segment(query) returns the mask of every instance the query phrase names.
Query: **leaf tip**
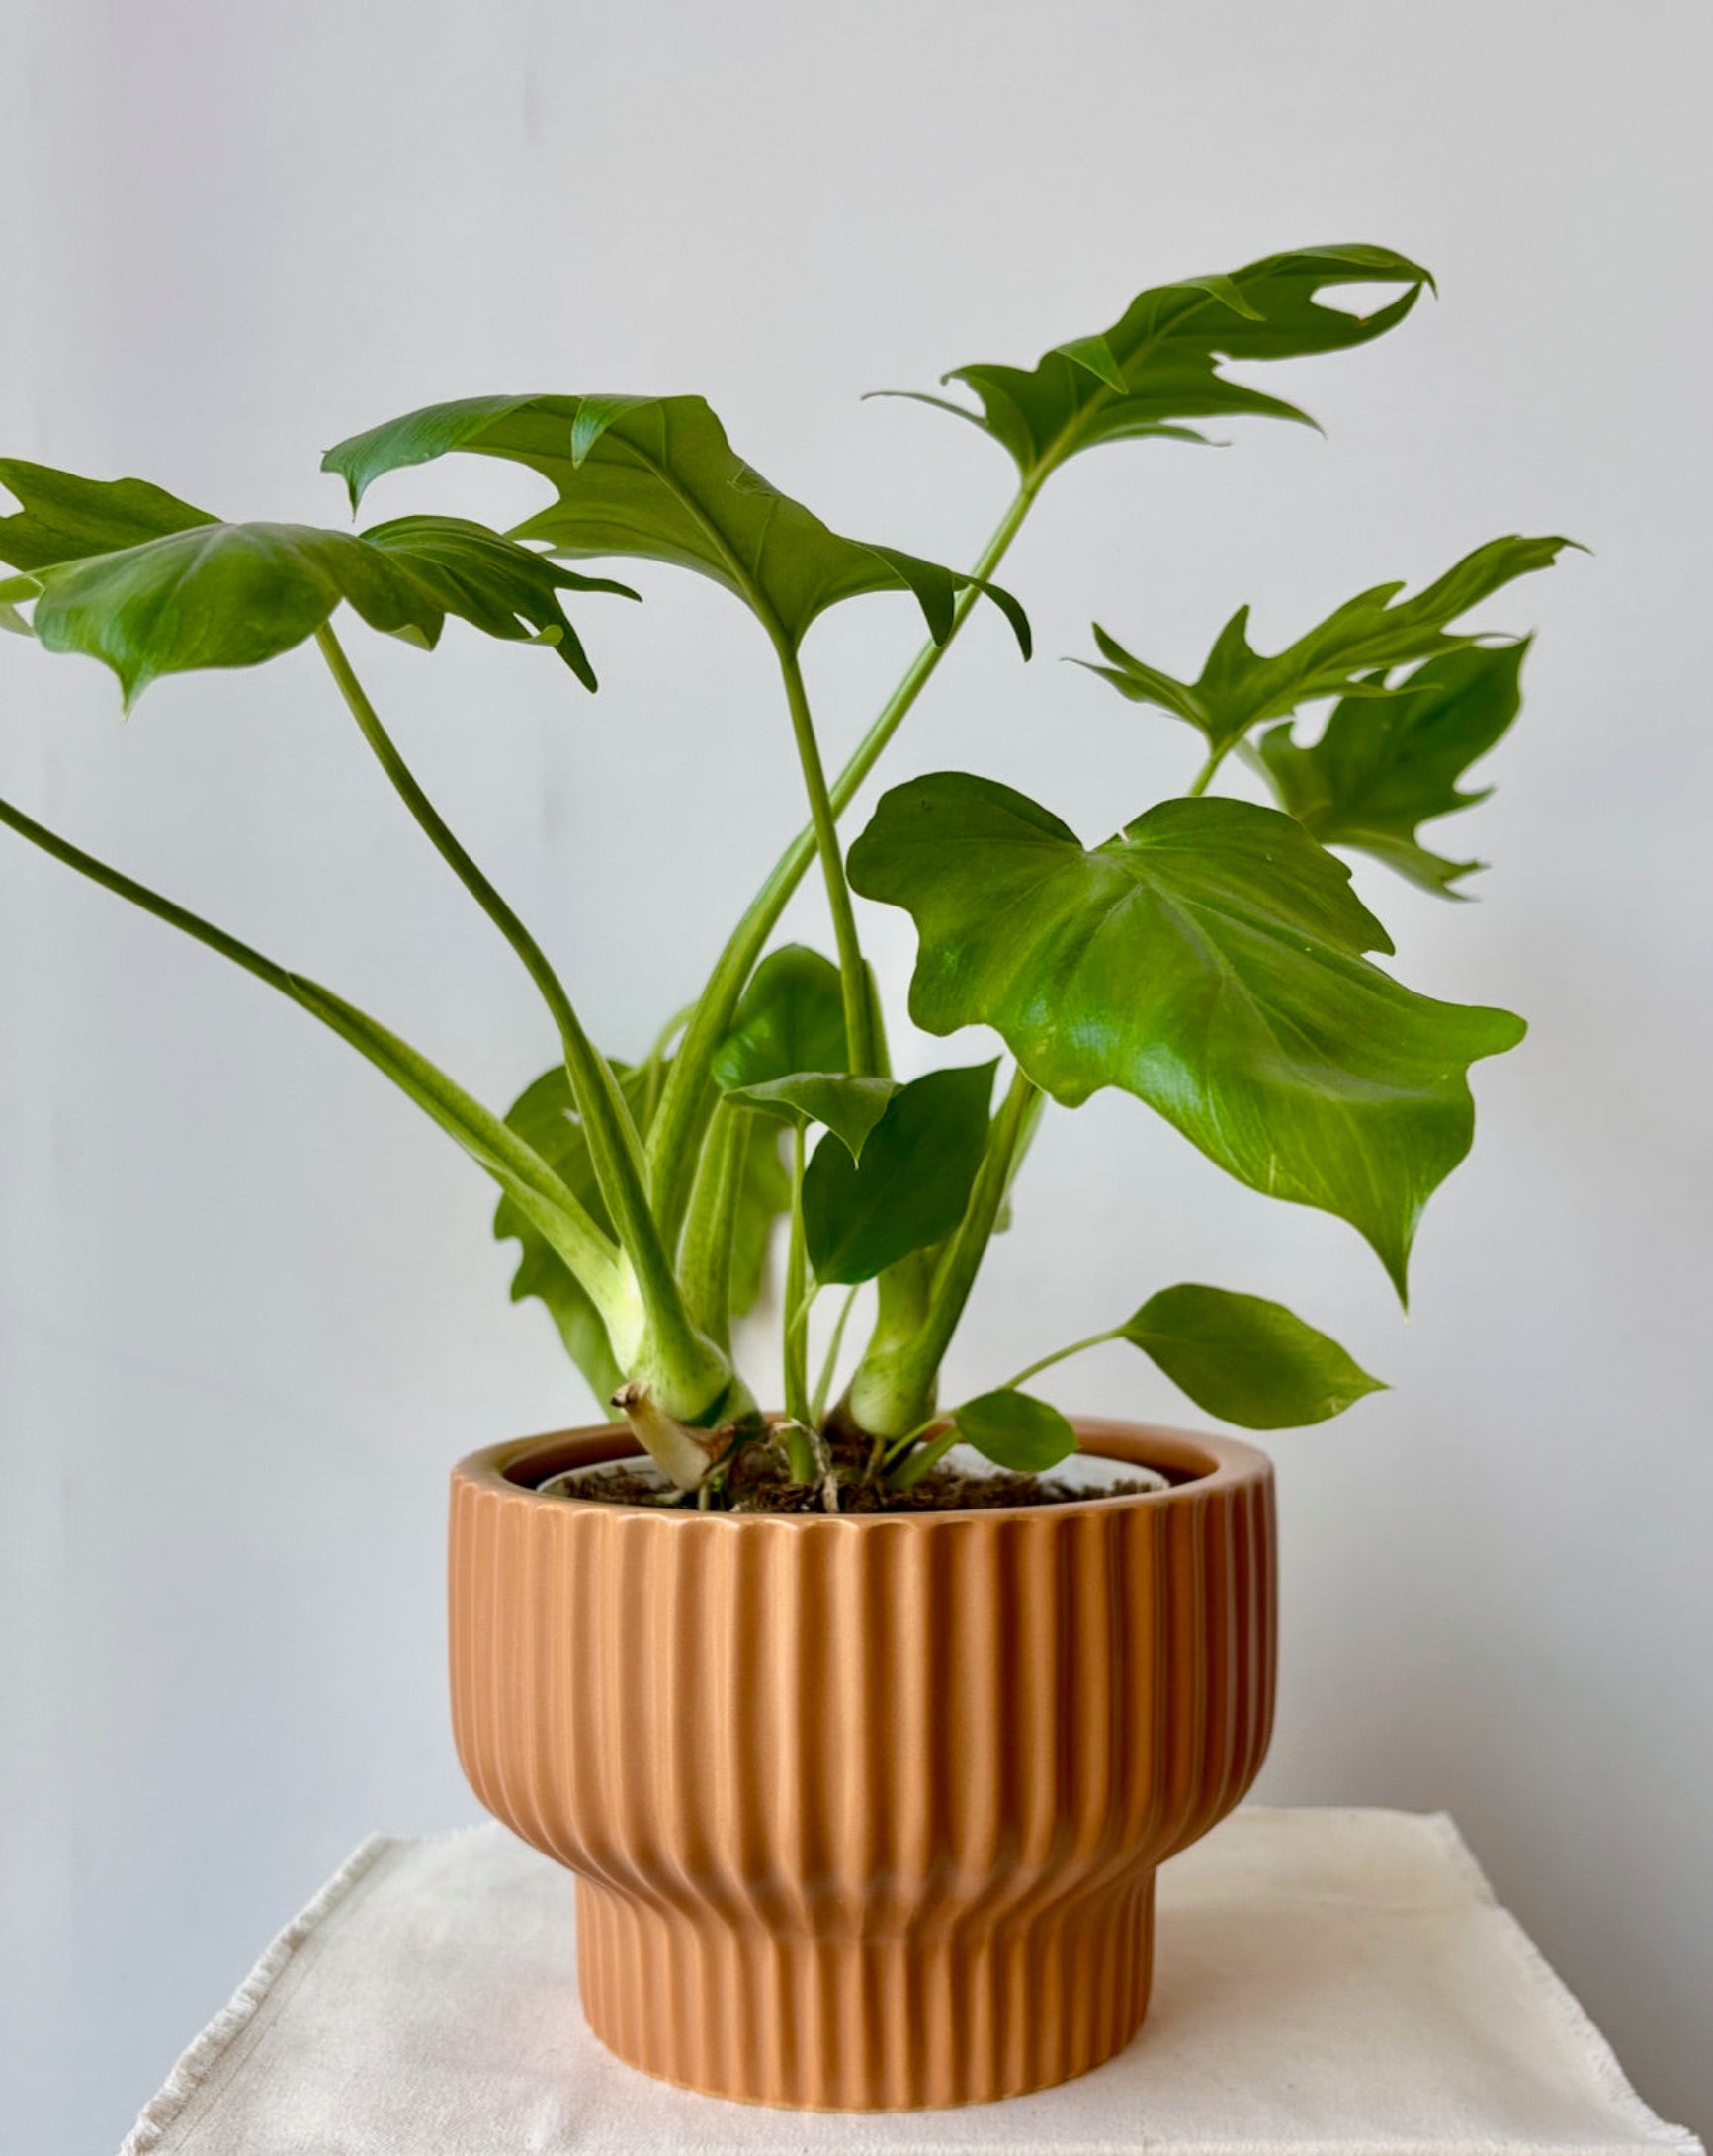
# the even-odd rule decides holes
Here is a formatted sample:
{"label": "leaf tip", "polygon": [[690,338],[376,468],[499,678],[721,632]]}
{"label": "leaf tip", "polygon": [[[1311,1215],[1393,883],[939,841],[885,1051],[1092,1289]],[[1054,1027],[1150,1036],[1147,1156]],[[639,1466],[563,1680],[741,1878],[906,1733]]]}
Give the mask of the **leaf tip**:
{"label": "leaf tip", "polygon": [[362,478],[356,466],[343,459],[338,445],[323,454],[319,468],[322,473],[338,477],[342,480],[347,497],[350,513],[355,518],[360,509],[367,482]]}

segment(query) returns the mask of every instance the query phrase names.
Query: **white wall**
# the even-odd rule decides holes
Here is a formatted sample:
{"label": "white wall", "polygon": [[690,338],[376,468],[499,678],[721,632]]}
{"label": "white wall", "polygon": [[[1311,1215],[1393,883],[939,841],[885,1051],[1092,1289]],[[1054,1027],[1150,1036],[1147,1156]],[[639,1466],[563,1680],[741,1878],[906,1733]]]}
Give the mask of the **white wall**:
{"label": "white wall", "polygon": [[[1025,786],[1095,835],[1188,777],[1186,737],[1057,662],[1096,616],[1164,664],[1190,666],[1240,599],[1276,641],[1379,576],[1423,577],[1495,532],[1565,530],[1595,547],[1490,609],[1496,626],[1540,629],[1525,722],[1492,763],[1501,791],[1455,838],[1496,862],[1476,907],[1445,907],[1365,871],[1413,984],[1528,1012],[1529,1044],[1479,1074],[1481,1145],[1427,1217],[1409,1328],[1350,1231],[1240,1191],[1127,1099],[1052,1120],[951,1372],[966,1387],[1183,1277],[1286,1296],[1396,1385],[1340,1424],[1279,1439],[1288,1576],[1284,1707],[1266,1796],[1446,1807],[1663,2110],[1713,2126],[1704,2021],[1713,1983],[1707,1428],[1708,719],[1705,707],[1708,14],[1691,3],[1370,0],[651,5],[3,0],[0,448],[101,475],[136,471],[230,515],[341,516],[315,456],[338,435],[429,398],[514,388],[706,390],[760,467],[843,528],[968,559],[1007,491],[999,453],[923,409],[856,397],[1103,325],[1140,285],[1321,239],[1380,239],[1434,265],[1444,296],[1372,350],[1271,374],[1329,433],[1249,425],[1226,454],[1157,447],[1095,455],[1058,479],[1011,563],[1045,654],[1025,673],[993,621],[977,628],[900,741],[897,771],[966,764]],[[445,1735],[439,1570],[443,1469],[471,1444],[580,1417],[585,1402],[538,1311],[512,1312],[479,1179],[348,1053],[263,991],[8,839],[0,847],[0,1432],[4,1438],[6,2016],[19,2080],[0,2115],[41,2156],[106,2148],[273,1929],[368,1828],[429,1829],[473,1815]],[[678,1001],[800,812],[761,640],[712,586],[645,570],[646,611],[584,610],[606,689],[582,700],[549,658],[452,634],[436,659],[362,638],[359,660],[429,784],[560,957],[600,1037],[629,1053]],[[385,1014],[497,1099],[552,1056],[528,988],[386,794],[311,658],[158,686],[128,725],[96,666],[1,649],[0,791]],[[848,741],[916,634],[902,604],[846,608],[809,647],[829,741]],[[1063,1374],[1066,1406],[1181,1415],[1152,1371],[1112,1350]],[[519,475],[450,466],[382,497],[502,516],[531,493]],[[908,931],[871,908],[872,941],[901,991]]]}

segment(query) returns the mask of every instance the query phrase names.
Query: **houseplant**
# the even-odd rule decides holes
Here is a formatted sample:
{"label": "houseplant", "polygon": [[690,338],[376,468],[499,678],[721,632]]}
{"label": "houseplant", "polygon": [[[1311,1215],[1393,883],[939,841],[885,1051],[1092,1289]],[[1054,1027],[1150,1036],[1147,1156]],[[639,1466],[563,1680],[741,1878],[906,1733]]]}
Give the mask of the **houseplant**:
{"label": "houseplant", "polygon": [[[1457,783],[1514,717],[1523,647],[1460,627],[1479,601],[1556,556],[1561,540],[1494,540],[1412,596],[1385,584],[1351,599],[1276,655],[1257,654],[1235,614],[1195,681],[1176,680],[1097,627],[1093,671],[1201,735],[1185,788],[1090,849],[1048,809],[978,775],[941,772],[888,792],[847,853],[836,824],[976,606],[993,604],[1029,653],[1027,618],[993,576],[1043,485],[1069,458],[1117,440],[1201,438],[1197,421],[1305,415],[1225,367],[1358,346],[1406,318],[1428,273],[1385,248],[1313,248],[1141,294],[1108,332],[1054,347],[1034,369],[960,368],[971,402],[926,398],[985,430],[1017,466],[1014,498],[970,573],[836,534],[741,462],[699,397],[494,396],[430,407],[350,438],[324,459],[357,505],[385,473],[463,450],[525,465],[555,496],[511,535],[442,515],[349,531],[222,520],[152,487],[0,461],[19,512],[0,521],[0,619],[46,647],[103,658],[130,701],[164,673],[258,663],[309,639],[397,793],[539,988],[561,1053],[501,1117],[374,1018],[0,803],[10,828],[245,968],[338,1032],[458,1142],[498,1186],[497,1231],[524,1246],[513,1293],[539,1297],[618,1426],[475,1454],[454,1478],[455,1708],[466,1767],[493,1809],[578,1871],[586,2006],[615,2049],[657,2072],[732,2095],[856,2106],[968,2100],[1062,2079],[1126,2041],[1145,2010],[1153,1866],[1234,1803],[1259,1765],[1271,1703],[1271,1509],[1266,1462],[1247,1446],[1085,1423],[1082,1447],[1147,1472],[1102,1497],[1040,1481],[1078,1447],[1078,1431],[1027,1383],[1094,1339],[1129,1338],[1206,1411],[1250,1429],[1320,1422],[1376,1387],[1338,1345],[1277,1303],[1183,1283],[967,1401],[943,1405],[937,1376],[1045,1102],[1075,1107],[1104,1085],[1133,1092],[1251,1188],[1340,1215],[1369,1241],[1401,1294],[1419,1211],[1472,1139],[1468,1067],[1521,1038],[1509,1013],[1422,998],[1369,961],[1392,946],[1332,847],[1357,850],[1448,896],[1475,865],[1428,852],[1416,825],[1479,799]],[[555,651],[587,690],[596,680],[565,600],[635,594],[564,563],[628,554],[699,570],[746,604],[772,647],[811,813],[686,1009],[633,1065],[598,1050],[550,960],[424,794],[331,626],[336,609],[431,647],[448,617]],[[930,635],[842,773],[824,773],[801,655],[806,631],[830,605],[884,590],[911,594]],[[896,1079],[852,895],[908,910],[919,938],[909,1014],[930,1035],[989,1026],[1012,1059],[997,1109],[991,1060]],[[764,1416],[731,1344],[783,1215],[779,1415]],[[809,1318],[820,1292],[875,1283],[870,1327],[841,1385],[843,1326],[812,1374]],[[837,960],[769,942],[788,898],[818,864]],[[1211,792],[1235,757],[1278,805]],[[1394,292],[1364,316],[1321,296],[1369,285]],[[962,1439],[1001,1473],[974,1481],[947,1456]],[[1295,714],[1332,699],[1320,738],[1298,738]],[[642,1449],[653,1475],[586,1473]]]}

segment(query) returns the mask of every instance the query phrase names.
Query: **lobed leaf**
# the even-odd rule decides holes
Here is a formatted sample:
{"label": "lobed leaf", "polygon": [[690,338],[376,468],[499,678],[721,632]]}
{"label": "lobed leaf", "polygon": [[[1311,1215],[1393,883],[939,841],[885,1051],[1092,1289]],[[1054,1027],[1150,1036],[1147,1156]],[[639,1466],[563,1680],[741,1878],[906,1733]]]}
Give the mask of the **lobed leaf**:
{"label": "lobed leaf", "polygon": [[21,505],[18,513],[0,519],[0,560],[23,571],[127,549],[158,537],[219,522],[215,517],[143,480],[97,481],[24,460],[0,458],[0,481]]}
{"label": "lobed leaf", "polygon": [[[556,486],[557,499],[517,528],[516,537],[541,541],[562,556],[640,556],[703,573],[743,599],[778,641],[795,650],[812,622],[831,605],[872,592],[907,591],[914,595],[937,644],[951,633],[956,599],[972,578],[899,550],[836,535],[809,509],[778,490],[733,451],[717,416],[702,397],[566,396],[481,397],[427,407],[351,438],[326,453],[322,468],[344,477],[355,507],[370,484],[388,472],[462,449],[528,466]],[[1030,648],[1027,619],[1008,593],[983,585],[1010,622],[1026,657]]]}
{"label": "lobed leaf", "polygon": [[1383,697],[1360,695],[1336,704],[1319,740],[1299,746],[1290,722],[1269,729],[1257,740],[1258,759],[1283,807],[1324,844],[1348,847],[1369,854],[1426,889],[1457,899],[1453,885],[1483,865],[1475,860],[1453,861],[1423,848],[1415,834],[1420,822],[1481,803],[1490,791],[1461,792],[1457,782],[1506,732],[1520,707],[1520,669],[1529,645],[1526,640],[1498,649],[1470,648],[1427,661]]}
{"label": "lobed leaf", "polygon": [[[1204,440],[1184,420],[1249,414],[1307,421],[1298,407],[1226,377],[1221,362],[1291,358],[1349,348],[1381,336],[1410,313],[1430,274],[1390,248],[1347,245],[1305,249],[1263,258],[1227,276],[1192,278],[1141,293],[1108,331],[1057,344],[1032,370],[983,363],[955,369],[943,379],[967,384],[980,401],[979,411],[936,397],[920,398],[978,424],[1013,456],[1026,482],[1035,482],[1068,458],[1101,442],[1142,437]],[[1318,303],[1321,292],[1365,284],[1405,285],[1403,293],[1365,317]]]}
{"label": "lobed leaf", "polygon": [[[119,676],[128,709],[153,679],[172,672],[259,664],[297,646],[323,626],[343,602],[373,627],[432,647],[451,614],[497,638],[551,644],[591,691],[596,679],[557,594],[563,590],[602,590],[635,597],[624,585],[586,578],[468,519],[411,516],[357,535],[281,522],[221,523],[137,481],[94,482],[16,464],[3,466],[26,508],[0,523],[0,556],[25,571],[0,588],[0,604],[34,597],[33,633],[47,649],[97,656]],[[151,519],[163,528],[137,541],[124,539]]]}
{"label": "lobed leaf", "polygon": [[999,1389],[961,1405],[952,1416],[959,1435],[1000,1468],[1022,1475],[1042,1475],[1078,1448],[1075,1433],[1068,1420],[1058,1410],[1038,1398],[1012,1389]]}
{"label": "lobed leaf", "polygon": [[871,1279],[918,1250],[927,1249],[949,1237],[964,1215],[986,1143],[994,1062],[980,1066],[934,1072],[899,1088],[869,1135],[858,1163],[844,1143],[823,1139],[810,1160],[803,1186],[804,1227],[810,1263],[820,1284],[854,1284]]}
{"label": "lobed leaf", "polygon": [[1303,1426],[1327,1420],[1385,1385],[1366,1374],[1338,1344],[1275,1301],[1200,1285],[1183,1284],[1157,1292],[1119,1329],[1122,1336],[1144,1351],[1196,1405],[1228,1422],[1253,1430]]}
{"label": "lobed leaf", "polygon": [[1349,870],[1287,816],[1243,802],[1208,798],[1165,801],[1092,850],[1052,813],[998,783],[955,772],[914,780],[887,794],[847,859],[853,890],[910,911],[920,939],[909,1008],[917,1024],[939,1036],[976,1022],[995,1026],[1030,1078],[1072,1107],[1104,1085],[1121,1086],[1154,1107],[1220,1165],[1260,1192],[1333,1212],[1360,1230],[1404,1295],[1409,1250],[1425,1200],[1468,1151],[1474,1129],[1467,1066],[1517,1044],[1523,1023],[1505,1011],[1434,1001],[1401,986],[1363,956],[1393,946],[1349,887]]}
{"label": "lobed leaf", "polygon": [[1164,708],[1198,729],[1215,750],[1225,751],[1264,720],[1285,717],[1307,702],[1330,695],[1384,697],[1389,668],[1474,647],[1476,635],[1448,633],[1446,625],[1514,578],[1547,567],[1570,542],[1560,538],[1509,537],[1491,542],[1469,555],[1412,599],[1398,599],[1403,583],[1382,584],[1354,597],[1275,656],[1258,655],[1247,643],[1248,607],[1240,608],[1220,633],[1197,682],[1187,684],[1136,658],[1096,624],[1092,632],[1107,664],[1083,663],[1131,700]]}

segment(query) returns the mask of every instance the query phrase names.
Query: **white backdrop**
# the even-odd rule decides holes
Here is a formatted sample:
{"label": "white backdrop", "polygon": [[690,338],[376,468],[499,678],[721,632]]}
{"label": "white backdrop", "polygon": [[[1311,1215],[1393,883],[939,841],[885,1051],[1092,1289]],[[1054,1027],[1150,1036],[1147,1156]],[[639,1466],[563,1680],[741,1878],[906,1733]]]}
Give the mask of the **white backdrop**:
{"label": "white backdrop", "polygon": [[[1283,1296],[1395,1385],[1333,1426],[1281,1437],[1288,1643],[1269,1798],[1446,1806],[1661,2109],[1713,2125],[1704,2020],[1713,1985],[1707,1425],[1708,728],[1696,611],[1706,607],[1707,13],[1696,4],[1370,0],[650,5],[2,0],[0,449],[104,476],[134,471],[226,514],[341,517],[317,453],[340,435],[430,398],[522,388],[705,390],[761,469],[842,528],[965,561],[1007,495],[1007,466],[978,435],[917,407],[856,398],[1104,325],[1141,285],[1328,238],[1382,240],[1432,264],[1444,295],[1376,348],[1265,375],[1328,427],[1233,426],[1234,448],[1102,451],[1059,477],[1008,565],[1044,652],[1024,671],[996,620],[978,624],[901,737],[895,770],[972,766],[1026,788],[1095,836],[1190,775],[1189,736],[1061,664],[1094,618],[1181,672],[1243,598],[1265,645],[1383,575],[1421,579],[1496,532],[1568,531],[1595,547],[1488,609],[1494,626],[1539,630],[1524,722],[1488,770],[1500,792],[1444,842],[1495,861],[1477,906],[1446,907],[1365,870],[1413,985],[1528,1013],[1525,1049],[1478,1072],[1478,1154],[1428,1211],[1409,1326],[1350,1230],[1243,1193],[1127,1099],[1052,1118],[950,1372],[966,1390],[1182,1277]],[[445,1733],[440,1574],[443,1469],[475,1442],[581,1418],[586,1401],[538,1309],[511,1311],[481,1180],[346,1050],[261,989],[7,838],[0,846],[0,1429],[5,1446],[4,2016],[17,2085],[0,2110],[32,2156],[105,2149],[270,1932],[369,1827],[431,1828],[473,1816]],[[452,632],[434,659],[354,632],[358,661],[427,783],[554,949],[603,1041],[632,1054],[685,995],[800,809],[764,643],[712,585],[644,569],[646,607],[581,610],[606,686],[591,703],[549,657]],[[265,671],[162,684],[125,725],[105,674],[8,641],[0,655],[0,791],[385,1016],[497,1101],[552,1058],[529,987],[389,797],[309,652]],[[824,623],[807,655],[835,755],[916,641],[904,603],[882,599]],[[390,483],[377,514],[433,503],[502,519],[534,495],[523,475],[453,466]],[[1183,1416],[1150,1368],[1115,1348],[1062,1373],[1065,1406]],[[865,925],[896,992],[908,975],[908,927],[871,907]]]}

